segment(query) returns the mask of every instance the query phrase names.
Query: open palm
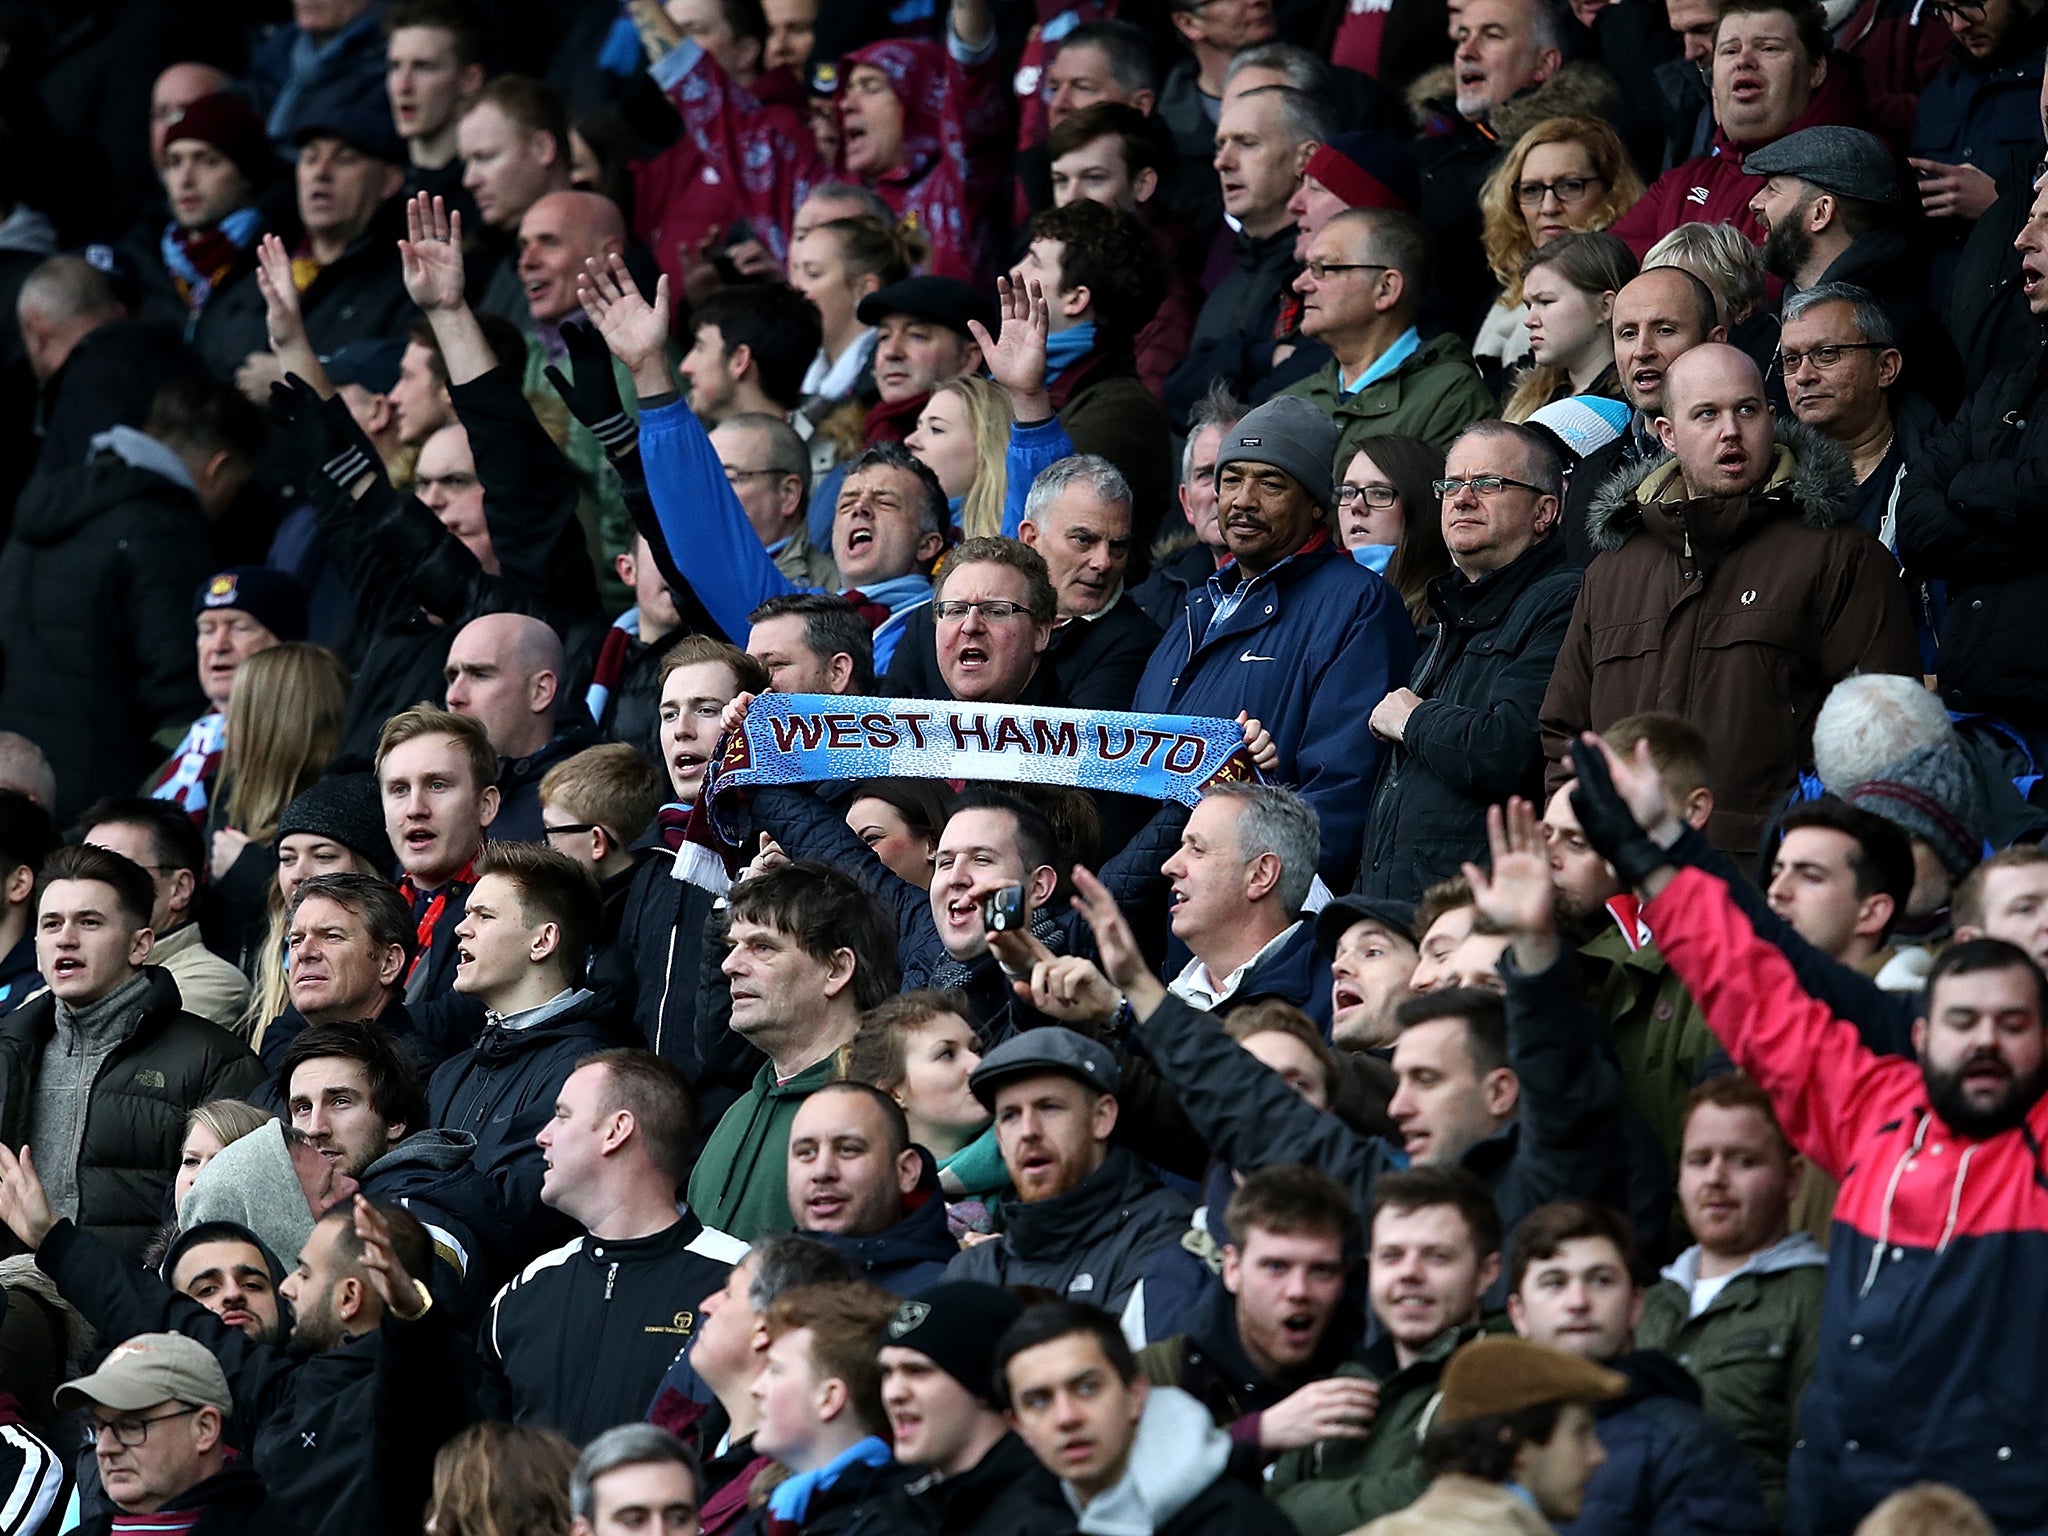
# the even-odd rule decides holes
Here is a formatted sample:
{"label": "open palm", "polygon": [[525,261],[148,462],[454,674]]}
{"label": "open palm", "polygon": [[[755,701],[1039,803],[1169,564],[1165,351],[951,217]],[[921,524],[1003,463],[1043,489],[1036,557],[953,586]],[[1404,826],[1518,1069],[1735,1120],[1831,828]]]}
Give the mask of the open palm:
{"label": "open palm", "polygon": [[584,310],[616,358],[633,372],[664,354],[669,334],[669,292],[666,274],[660,278],[653,303],[642,296],[619,255],[613,253],[607,261],[594,258],[586,262],[586,273],[578,279],[578,296]]}
{"label": "open palm", "polygon": [[408,237],[399,243],[403,281],[408,295],[423,312],[458,309],[465,303],[460,214],[448,212],[443,199],[421,192],[407,206]]}
{"label": "open palm", "polygon": [[1468,864],[1465,868],[1479,913],[1510,934],[1545,932],[1551,928],[1554,898],[1549,860],[1530,803],[1516,796],[1503,807],[1489,807],[1487,821],[1491,871]]}
{"label": "open palm", "polygon": [[998,280],[998,300],[1001,322],[999,335],[992,338],[979,321],[969,320],[970,330],[980,348],[990,377],[1014,395],[1031,396],[1041,392],[1045,385],[1049,309],[1040,284],[1035,279],[1022,286],[1006,276]]}
{"label": "open palm", "polygon": [[267,335],[273,349],[281,350],[300,341],[305,335],[300,296],[293,276],[290,256],[283,243],[275,234],[264,234],[257,247],[257,282],[265,307]]}

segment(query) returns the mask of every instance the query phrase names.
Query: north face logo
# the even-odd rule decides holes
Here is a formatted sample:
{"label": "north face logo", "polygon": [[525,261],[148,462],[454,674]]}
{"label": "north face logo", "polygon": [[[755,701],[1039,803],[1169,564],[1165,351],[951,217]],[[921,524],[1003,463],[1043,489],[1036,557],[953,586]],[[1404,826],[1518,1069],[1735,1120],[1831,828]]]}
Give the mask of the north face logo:
{"label": "north face logo", "polygon": [[1688,202],[1699,205],[1705,205],[1710,195],[1710,188],[1703,186],[1694,186],[1688,190],[1687,197]]}
{"label": "north face logo", "polygon": [[139,1069],[132,1078],[132,1086],[149,1089],[166,1090],[167,1084],[164,1074],[160,1071],[149,1069]]}

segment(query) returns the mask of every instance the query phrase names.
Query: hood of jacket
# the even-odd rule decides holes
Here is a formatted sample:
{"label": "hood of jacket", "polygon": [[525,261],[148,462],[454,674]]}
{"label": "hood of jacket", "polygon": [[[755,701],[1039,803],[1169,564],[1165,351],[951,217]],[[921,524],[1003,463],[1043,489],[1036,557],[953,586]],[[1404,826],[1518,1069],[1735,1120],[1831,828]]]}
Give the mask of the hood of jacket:
{"label": "hood of jacket", "polygon": [[1901,268],[1897,265],[1908,253],[1908,243],[1904,235],[1891,229],[1871,229],[1854,238],[1851,243],[1821,274],[1814,286],[1832,283],[1850,283],[1880,291],[1894,286]]}
{"label": "hood of jacket", "polygon": [[1607,1362],[1608,1366],[1624,1375],[1629,1383],[1628,1391],[1621,1397],[1599,1406],[1595,1415],[1603,1417],[1656,1397],[1675,1398],[1697,1409],[1702,1401],[1701,1386],[1688,1370],[1667,1354],[1653,1350],[1640,1350]]}
{"label": "hood of jacket", "polygon": [[24,204],[18,204],[0,224],[0,251],[47,256],[57,251],[55,227],[46,215]]}
{"label": "hood of jacket", "polygon": [[372,1163],[363,1173],[363,1180],[404,1178],[407,1174],[421,1173],[439,1177],[467,1165],[475,1152],[478,1139],[467,1131],[428,1128],[413,1133]]}
{"label": "hood of jacket", "polygon": [[[1488,115],[1484,131],[1504,146],[1511,145],[1529,128],[1550,118],[1570,116],[1612,117],[1622,106],[1622,92],[1614,78],[1602,65],[1586,61],[1565,63],[1555,74],[1495,107]],[[1474,132],[1483,131],[1456,112],[1454,66],[1442,65],[1417,75],[1404,93],[1406,108],[1423,133],[1454,134],[1460,124]]]}
{"label": "hood of jacket", "polygon": [[[1761,1276],[1809,1267],[1825,1268],[1828,1255],[1810,1234],[1804,1231],[1793,1231],[1768,1248],[1753,1255],[1725,1278],[1731,1279],[1745,1275]],[[1677,1284],[1690,1293],[1698,1280],[1702,1250],[1697,1244],[1686,1250],[1661,1271],[1661,1277]]]}
{"label": "hood of jacket", "polygon": [[295,1263],[313,1229],[313,1219],[283,1135],[282,1122],[273,1120],[223,1149],[200,1171],[177,1214],[182,1229],[208,1221],[225,1220],[249,1229],[288,1266]]}
{"label": "hood of jacket", "polygon": [[477,1063],[492,1067],[533,1050],[555,1048],[565,1036],[584,1035],[601,1044],[598,1048],[624,1043],[613,1025],[619,1007],[613,988],[602,988],[580,994],[552,1014],[522,1028],[508,1027],[503,1020],[492,1018],[473,1046]]}
{"label": "hood of jacket", "polygon": [[95,453],[87,463],[56,475],[40,477],[19,500],[13,530],[26,545],[47,546],[68,540],[93,521],[132,503],[147,501],[186,512],[196,525],[202,518],[197,498],[190,489],[152,465],[133,462],[115,446]]}
{"label": "hood of jacket", "polygon": [[937,1167],[928,1150],[915,1146],[921,1168],[919,1184],[906,1203],[916,1202],[892,1227],[871,1236],[855,1236],[831,1232],[806,1233],[840,1253],[857,1273],[872,1277],[935,1262],[942,1265],[960,1253],[959,1244],[949,1230],[946,1202],[940,1190]]}
{"label": "hood of jacket", "polygon": [[1676,460],[1669,453],[1623,466],[1598,488],[1587,511],[1586,532],[1596,553],[1618,549],[1638,530],[1646,531],[1677,552],[1690,535],[1694,548],[1709,560],[1738,545],[1761,524],[1794,513],[1810,527],[1824,528],[1849,518],[1855,476],[1846,452],[1814,429],[1785,418],[1776,423],[1773,461],[1761,487],[1741,497],[1686,498]]}
{"label": "hood of jacket", "polygon": [[1120,1225],[1119,1211],[1157,1188],[1157,1180],[1130,1151],[1112,1146],[1103,1165],[1073,1189],[1048,1199],[1028,1204],[1020,1202],[1006,1207],[1008,1241],[1021,1258],[1077,1257],[1091,1244],[1102,1240]]}
{"label": "hood of jacket", "polygon": [[1216,1426],[1208,1409],[1187,1393],[1172,1387],[1155,1387],[1148,1393],[1123,1478],[1082,1505],[1069,1485],[1063,1484],[1078,1513],[1078,1530],[1088,1536],[1152,1536],[1227,1470],[1232,1442],[1228,1434]]}

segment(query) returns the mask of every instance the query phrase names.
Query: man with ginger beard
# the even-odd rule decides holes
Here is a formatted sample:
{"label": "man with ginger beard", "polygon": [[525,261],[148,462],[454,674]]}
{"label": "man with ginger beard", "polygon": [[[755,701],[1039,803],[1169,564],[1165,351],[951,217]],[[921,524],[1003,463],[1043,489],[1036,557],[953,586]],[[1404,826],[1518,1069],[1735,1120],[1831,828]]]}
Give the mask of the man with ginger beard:
{"label": "man with ginger beard", "polygon": [[[1839,448],[1793,425],[1775,428],[1755,362],[1725,343],[1709,342],[1682,355],[1667,371],[1657,433],[1669,457],[1610,478],[1593,499],[1587,533],[1601,555],[1589,569],[1540,712],[1550,792],[1565,780],[1564,746],[1580,734],[1678,697],[1707,739],[1716,803],[1707,831],[1714,844],[1738,858],[1756,849],[1765,822],[1811,756],[1811,727],[1829,688],[1855,670],[1919,676],[1920,658],[1896,562],[1876,540],[1849,521],[1847,462]],[[1593,633],[1635,635],[1625,654],[1593,661]]]}
{"label": "man with ginger beard", "polygon": [[[1694,1243],[1669,1264],[1645,1297],[1636,1344],[1680,1358],[1700,1383],[1704,1411],[1740,1439],[1756,1463],[1768,1508],[1775,1519],[1781,1514],[1787,1463],[1797,1436],[1796,1411],[1818,1361],[1826,1254],[1807,1232],[1791,1230],[1788,1217],[1806,1167],[1783,1134],[1767,1094],[1740,1074],[1724,1074],[1695,1089],[1686,1112],[1678,1170],[1678,1200]],[[1767,1352],[1748,1347],[1758,1325],[1773,1339]]]}

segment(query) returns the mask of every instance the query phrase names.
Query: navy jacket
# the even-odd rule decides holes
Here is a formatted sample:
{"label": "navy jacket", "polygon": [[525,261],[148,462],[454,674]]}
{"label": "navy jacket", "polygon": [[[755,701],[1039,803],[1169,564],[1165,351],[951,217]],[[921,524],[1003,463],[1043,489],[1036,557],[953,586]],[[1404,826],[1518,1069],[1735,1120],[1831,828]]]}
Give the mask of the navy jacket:
{"label": "navy jacket", "polygon": [[916,1296],[939,1282],[948,1263],[961,1251],[949,1228],[946,1203],[940,1191],[935,1164],[929,1153],[918,1147],[923,1166],[919,1188],[913,1197],[921,1201],[893,1226],[878,1234],[860,1237],[831,1232],[805,1233],[838,1252],[856,1276],[900,1296]]}
{"label": "navy jacket", "polygon": [[1598,1433],[1608,1459],[1588,1483],[1579,1517],[1556,1526],[1560,1536],[1764,1536],[1776,1529],[1767,1514],[1753,1463],[1732,1434],[1701,1411],[1699,1384],[1669,1356],[1644,1350],[1607,1363],[1630,1378],[1630,1392],[1597,1410]]}
{"label": "navy jacket", "polygon": [[[1321,531],[1300,552],[1254,581],[1228,620],[1209,627],[1217,605],[1212,586],[1194,586],[1180,623],[1166,631],[1139,685],[1133,706],[1136,711],[1230,718],[1244,710],[1267,727],[1280,753],[1278,781],[1294,785],[1317,811],[1322,826],[1319,871],[1332,889],[1348,890],[1363,840],[1370,787],[1383,749],[1367,724],[1372,707],[1409,677],[1415,654],[1415,634],[1400,597],[1384,579],[1360,566]],[[1237,570],[1234,563],[1219,574],[1228,582]]]}

